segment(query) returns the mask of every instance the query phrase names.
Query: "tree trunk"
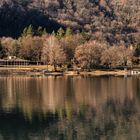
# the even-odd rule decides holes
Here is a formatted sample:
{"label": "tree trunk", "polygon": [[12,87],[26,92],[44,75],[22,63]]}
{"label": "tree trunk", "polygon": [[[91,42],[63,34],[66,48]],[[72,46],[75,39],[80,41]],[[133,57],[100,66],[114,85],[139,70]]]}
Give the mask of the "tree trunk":
{"label": "tree trunk", "polygon": [[57,66],[54,62],[54,71],[57,71]]}

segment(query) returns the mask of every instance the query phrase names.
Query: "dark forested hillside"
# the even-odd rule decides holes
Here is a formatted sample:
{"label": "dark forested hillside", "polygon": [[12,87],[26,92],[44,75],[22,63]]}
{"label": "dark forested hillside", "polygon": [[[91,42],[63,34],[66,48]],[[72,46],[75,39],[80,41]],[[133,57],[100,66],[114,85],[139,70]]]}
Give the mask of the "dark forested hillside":
{"label": "dark forested hillside", "polygon": [[63,26],[61,25],[56,21],[52,19],[51,19],[40,10],[30,6],[30,4],[33,3],[29,0],[28,1],[24,0],[6,0],[2,2],[1,1],[0,12],[0,36],[7,36],[16,37],[20,36],[23,31],[24,28],[30,25],[32,25],[35,29],[39,27],[40,26],[47,29],[48,32],[52,32],[54,30],[58,30],[58,29]]}
{"label": "dark forested hillside", "polygon": [[134,44],[137,42],[140,31],[140,4],[139,0],[0,0],[0,36],[7,36],[18,37],[26,26],[32,24],[35,29],[39,26],[45,27],[48,32],[53,32],[51,31],[56,30],[61,27],[71,27],[75,31],[83,31],[91,34],[93,38],[102,41],[106,41],[113,45],[114,44],[123,44],[127,45]]}

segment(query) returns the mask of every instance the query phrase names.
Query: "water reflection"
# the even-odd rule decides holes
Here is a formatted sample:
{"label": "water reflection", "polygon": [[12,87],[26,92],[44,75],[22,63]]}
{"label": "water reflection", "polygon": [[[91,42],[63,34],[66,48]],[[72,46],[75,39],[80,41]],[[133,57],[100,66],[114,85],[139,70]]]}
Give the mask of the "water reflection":
{"label": "water reflection", "polygon": [[9,140],[13,139],[22,140],[56,140],[70,140],[77,139],[75,140],[112,139],[127,140],[131,139],[135,140],[140,138],[139,132],[140,130],[140,111],[139,107],[140,99],[140,77],[130,77],[126,78],[122,77],[63,77],[29,77],[18,76],[14,77],[0,77],[0,140]]}

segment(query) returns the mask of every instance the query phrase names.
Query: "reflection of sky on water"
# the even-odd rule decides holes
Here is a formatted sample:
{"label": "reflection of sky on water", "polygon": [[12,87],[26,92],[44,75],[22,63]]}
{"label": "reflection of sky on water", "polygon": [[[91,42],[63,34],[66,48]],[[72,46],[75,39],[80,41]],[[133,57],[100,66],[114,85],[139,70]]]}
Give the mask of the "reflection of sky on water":
{"label": "reflection of sky on water", "polygon": [[19,138],[20,134],[25,136],[20,139],[27,139],[27,138],[32,140],[37,139],[61,139],[80,139],[78,140],[87,139],[106,139],[108,134],[108,138],[115,139],[126,139],[137,138],[139,137],[137,132],[139,132],[140,116],[139,102],[140,100],[140,77],[130,77],[126,78],[122,77],[57,77],[29,77],[17,76],[15,77],[0,77],[0,127],[0,133],[1,135],[0,140],[4,140],[4,135],[10,136],[7,139],[14,139]]}

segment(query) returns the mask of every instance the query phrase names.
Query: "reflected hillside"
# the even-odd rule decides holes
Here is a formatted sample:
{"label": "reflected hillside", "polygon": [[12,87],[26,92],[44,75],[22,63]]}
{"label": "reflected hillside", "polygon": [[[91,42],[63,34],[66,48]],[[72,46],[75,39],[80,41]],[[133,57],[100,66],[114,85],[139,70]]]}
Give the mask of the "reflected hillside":
{"label": "reflected hillside", "polygon": [[140,106],[140,89],[139,85],[140,81],[139,77],[130,77],[126,78],[122,77],[89,77],[85,78],[81,77],[44,77],[46,78],[38,77],[25,77],[17,76],[15,77],[1,77],[0,80],[0,140],[8,140],[12,139],[25,140],[94,140],[135,140],[140,138]]}
{"label": "reflected hillside", "polygon": [[132,140],[139,139],[140,135],[139,136],[140,128],[140,116],[139,111],[136,106],[133,102],[127,99],[123,104],[119,104],[110,100],[106,103],[104,107],[102,107],[102,111],[99,115],[96,111],[97,110],[92,108],[89,106],[85,106],[87,107],[80,109],[77,113],[77,111],[72,113],[71,115],[71,119],[68,119],[67,116],[63,116],[63,118],[60,118],[58,113],[54,114],[50,113],[47,113],[45,117],[41,118],[35,115],[38,115],[35,113],[33,118],[32,121],[27,121],[20,112],[13,112],[9,114],[5,115],[0,115],[0,132],[1,140],[7,140],[7,138],[22,140],[78,140],[94,140],[92,139],[99,140],[101,139],[106,140],[106,139],[113,140]]}
{"label": "reflected hillside", "polygon": [[21,77],[15,76],[17,77],[0,77],[0,103],[1,108],[5,111],[9,111],[13,109],[18,108],[24,115],[36,113],[47,114],[45,113],[49,112],[55,113],[59,111],[62,112],[62,110],[73,111],[78,111],[84,106],[89,106],[92,108],[96,108],[99,112],[107,101],[113,100],[119,104],[123,104],[127,98],[129,101],[135,101],[137,95],[139,99],[139,94],[140,86],[139,88],[140,79],[133,77],[126,78],[120,77],[95,77],[91,78],[75,77],[76,78],[70,77],[56,77],[58,78],[52,77],[45,78],[25,77]]}

